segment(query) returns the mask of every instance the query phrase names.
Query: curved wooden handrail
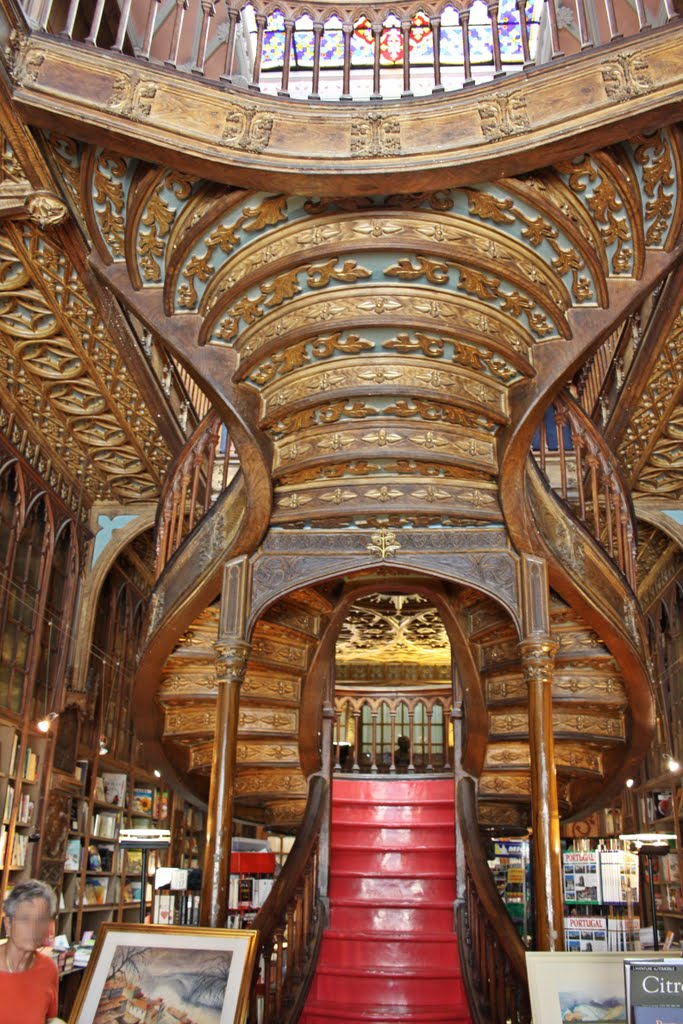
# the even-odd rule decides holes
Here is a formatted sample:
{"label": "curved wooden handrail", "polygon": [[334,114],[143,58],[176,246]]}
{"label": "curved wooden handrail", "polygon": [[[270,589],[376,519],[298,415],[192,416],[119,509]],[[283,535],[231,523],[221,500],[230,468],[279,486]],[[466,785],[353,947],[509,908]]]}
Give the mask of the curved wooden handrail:
{"label": "curved wooden handrail", "polygon": [[458,934],[463,974],[473,1019],[491,1024],[528,1024],[530,1016],[525,948],[499,895],[488,867],[477,820],[475,787],[472,778],[464,777],[457,782],[457,819],[463,842],[466,868],[465,889],[465,904],[458,910]]}
{"label": "curved wooden handrail", "polygon": [[[623,478],[619,463],[592,420],[565,390],[554,399],[552,409],[557,429],[557,449],[549,447],[545,419],[541,426],[538,453],[532,452],[545,479],[555,493],[581,522],[627,579],[632,590],[636,590],[636,520],[631,496]],[[571,444],[567,446],[564,428],[569,430]],[[559,480],[550,473],[551,459]]]}
{"label": "curved wooden handrail", "polygon": [[[259,933],[259,952],[251,988],[249,1024],[293,1021],[297,1019],[312,979],[323,922],[317,882],[318,850],[321,827],[326,813],[329,784],[321,774],[311,776],[306,810],[294,844],[266,902],[256,916],[253,926]],[[262,988],[260,983],[259,968],[263,962]],[[259,1013],[260,997],[264,1003]]]}
{"label": "curved wooden handrail", "polygon": [[[91,0],[23,0],[23,7],[43,31],[95,47],[100,46],[212,81],[242,84],[255,92],[264,89],[275,95],[307,97],[316,100],[338,100],[398,98],[465,87],[504,76],[510,67],[522,74],[530,67],[640,33],[656,26],[659,7],[644,0],[635,11],[608,0],[598,5],[576,0],[576,26],[569,32],[557,9],[566,10],[558,0],[546,0],[540,33],[542,43],[532,55],[529,22],[533,6],[529,0],[518,0],[508,6],[488,2],[486,9],[487,25],[470,24],[474,0],[437,0],[373,3],[364,0],[343,4],[343,15],[331,0],[284,0],[276,5],[269,0],[206,0],[193,6],[180,0],[166,13],[160,0],[127,0],[104,13],[104,3]],[[266,83],[264,78],[272,32],[281,34],[282,58]],[[331,48],[340,52],[332,81],[320,82],[325,69],[321,55]],[[480,35],[485,34],[487,58],[484,66],[474,50]],[[663,0],[668,22],[677,18],[675,0]],[[300,52],[304,35],[312,39],[312,56],[303,59]],[[454,57],[448,58],[447,45],[452,34]],[[253,34],[253,58],[245,37]],[[354,39],[366,52],[355,55]],[[298,20],[307,17],[305,28]]]}
{"label": "curved wooden handrail", "polygon": [[[160,498],[155,531],[156,565],[156,580],[160,577],[169,561],[198,523],[214,505],[229,483],[239,465],[236,451],[225,426],[217,413],[211,410],[202,421],[176,458],[170,470]],[[223,451],[219,451],[221,436],[225,430],[225,445]]]}

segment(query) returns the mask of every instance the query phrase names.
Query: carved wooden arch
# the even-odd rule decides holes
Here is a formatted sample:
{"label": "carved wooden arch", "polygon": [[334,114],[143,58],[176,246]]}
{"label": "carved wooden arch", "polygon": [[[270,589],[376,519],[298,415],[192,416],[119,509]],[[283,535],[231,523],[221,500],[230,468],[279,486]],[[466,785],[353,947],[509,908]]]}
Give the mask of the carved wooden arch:
{"label": "carved wooden arch", "polygon": [[88,665],[88,658],[97,604],[101,588],[110,569],[123,550],[139,535],[154,526],[156,505],[149,504],[135,509],[137,518],[131,522],[113,532],[111,540],[90,572],[88,572],[82,588],[74,631],[75,635],[88,638],[88,642],[77,645],[77,657],[73,669],[74,690],[82,690],[85,686],[85,677]]}
{"label": "carved wooden arch", "polygon": [[[321,728],[321,713],[324,705],[333,705],[333,686],[331,669],[337,636],[352,604],[361,597],[374,592],[404,592],[408,590],[425,596],[435,607],[447,632],[461,683],[460,692],[454,695],[454,701],[462,700],[464,724],[462,766],[465,771],[478,776],[482,770],[488,730],[488,720],[483,689],[475,659],[453,606],[453,596],[447,588],[447,581],[435,579],[425,572],[399,570],[393,574],[368,577],[365,573],[347,583],[321,638],[303,683],[300,711],[299,746],[302,770],[306,777],[321,768],[318,739]],[[520,632],[520,624],[511,613],[516,629]],[[463,584],[478,590],[472,584]]]}
{"label": "carved wooden arch", "polygon": [[[407,530],[399,536],[413,539],[413,546],[384,559],[375,554],[373,547],[390,533],[359,531],[346,533],[336,551],[316,534],[289,533],[283,543],[291,545],[286,555],[275,549],[283,537],[273,530],[260,549],[251,558],[251,603],[245,636],[250,639],[257,621],[269,605],[292,591],[363,572],[419,574],[444,583],[450,582],[473,588],[503,605],[512,617],[518,632],[522,636],[518,557],[508,542],[504,528],[473,528],[460,531]],[[473,536],[499,542],[498,546],[468,544]],[[505,576],[493,579],[494,570],[502,570]]]}

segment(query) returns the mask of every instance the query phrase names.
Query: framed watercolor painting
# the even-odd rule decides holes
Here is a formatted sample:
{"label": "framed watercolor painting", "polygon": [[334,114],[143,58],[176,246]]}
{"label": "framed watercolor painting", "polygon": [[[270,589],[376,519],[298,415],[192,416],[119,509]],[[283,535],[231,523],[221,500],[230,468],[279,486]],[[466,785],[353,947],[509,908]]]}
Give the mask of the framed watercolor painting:
{"label": "framed watercolor painting", "polygon": [[69,1024],[100,1024],[114,1020],[177,1020],[187,1024],[243,1024],[248,1007],[249,988],[257,950],[257,931],[105,923],[100,928],[97,939]]}
{"label": "framed watercolor painting", "polygon": [[624,961],[656,956],[667,957],[667,953],[631,952],[587,952],[554,953],[548,952],[527,952],[526,957],[533,1024],[565,1024],[570,1021],[582,1024],[589,1021],[593,1024],[602,1021],[612,1024],[627,1024],[626,1010]]}

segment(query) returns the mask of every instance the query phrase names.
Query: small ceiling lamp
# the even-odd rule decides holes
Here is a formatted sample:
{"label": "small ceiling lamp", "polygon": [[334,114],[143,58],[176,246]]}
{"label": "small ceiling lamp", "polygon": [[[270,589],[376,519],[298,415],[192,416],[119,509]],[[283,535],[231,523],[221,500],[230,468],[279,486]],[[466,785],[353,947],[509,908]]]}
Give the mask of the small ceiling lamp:
{"label": "small ceiling lamp", "polygon": [[672,772],[676,772],[679,770],[680,766],[679,762],[673,757],[669,757],[667,764],[668,770]]}
{"label": "small ceiling lamp", "polygon": [[632,778],[628,778],[625,783],[626,787],[630,789],[634,786],[634,779]]}

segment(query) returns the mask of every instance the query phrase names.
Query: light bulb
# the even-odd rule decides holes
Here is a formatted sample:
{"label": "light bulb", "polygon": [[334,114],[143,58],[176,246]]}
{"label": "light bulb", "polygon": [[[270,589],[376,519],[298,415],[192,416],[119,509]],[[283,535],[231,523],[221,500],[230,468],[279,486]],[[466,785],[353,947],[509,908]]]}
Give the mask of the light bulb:
{"label": "light bulb", "polygon": [[679,762],[672,757],[668,761],[668,767],[669,771],[674,772],[678,771],[680,767]]}
{"label": "light bulb", "polygon": [[634,779],[632,778],[628,778],[625,783],[625,784],[627,788],[632,788],[634,785]]}
{"label": "light bulb", "polygon": [[49,730],[52,722],[59,717],[58,712],[50,712],[43,717],[37,724],[37,729],[41,732],[46,734]]}
{"label": "light bulb", "polygon": [[161,776],[161,774],[159,770],[155,769],[153,773],[156,778],[160,778]]}

